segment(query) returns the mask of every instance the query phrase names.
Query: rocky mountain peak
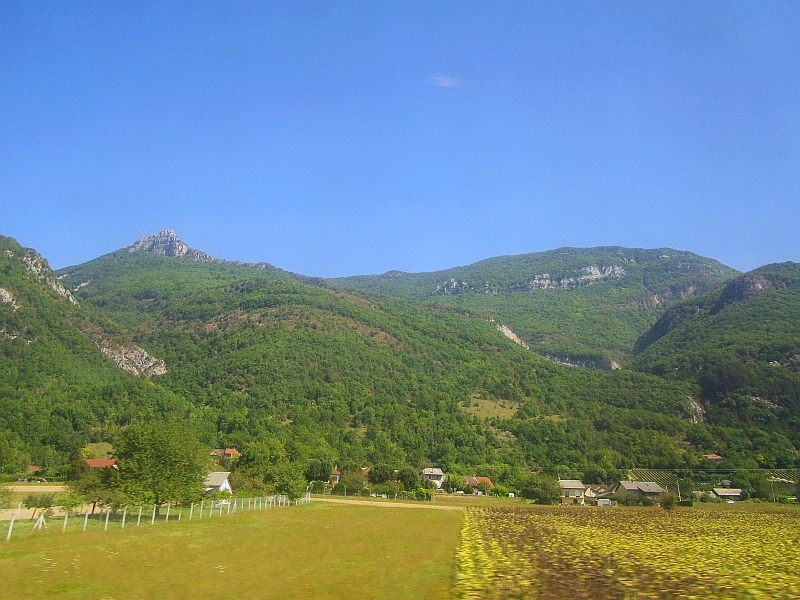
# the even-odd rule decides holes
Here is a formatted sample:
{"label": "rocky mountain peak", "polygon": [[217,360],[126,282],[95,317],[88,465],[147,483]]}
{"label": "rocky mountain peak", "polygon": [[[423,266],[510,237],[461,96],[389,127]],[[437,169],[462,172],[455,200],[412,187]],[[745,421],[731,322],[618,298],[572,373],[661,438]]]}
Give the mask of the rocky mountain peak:
{"label": "rocky mountain peak", "polygon": [[212,255],[190,247],[176,234],[174,230],[165,230],[158,233],[143,236],[131,245],[124,249],[130,252],[141,252],[176,257],[183,257],[193,260],[203,262],[212,262],[216,260]]}

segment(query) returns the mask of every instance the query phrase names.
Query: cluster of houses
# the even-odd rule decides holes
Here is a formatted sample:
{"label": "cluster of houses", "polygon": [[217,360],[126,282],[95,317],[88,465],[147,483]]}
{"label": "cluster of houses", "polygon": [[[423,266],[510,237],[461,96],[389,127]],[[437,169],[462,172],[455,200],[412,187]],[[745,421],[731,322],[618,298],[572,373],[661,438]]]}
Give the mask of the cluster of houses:
{"label": "cluster of houses", "polygon": [[559,486],[562,492],[561,503],[565,505],[583,505],[610,506],[612,503],[611,496],[628,495],[639,501],[646,499],[656,502],[668,491],[655,482],[629,481],[622,481],[612,485],[590,484],[585,484],[578,480],[559,480]]}

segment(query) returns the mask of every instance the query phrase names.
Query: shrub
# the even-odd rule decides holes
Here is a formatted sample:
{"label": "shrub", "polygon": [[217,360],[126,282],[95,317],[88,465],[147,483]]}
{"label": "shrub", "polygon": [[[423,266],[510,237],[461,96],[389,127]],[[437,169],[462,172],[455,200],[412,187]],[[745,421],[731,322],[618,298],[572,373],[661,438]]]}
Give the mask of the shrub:
{"label": "shrub", "polygon": [[682,500],[677,502],[677,505],[683,507],[692,507],[693,505],[693,501],[691,500]]}
{"label": "shrub", "polygon": [[347,488],[345,484],[341,482],[339,482],[333,486],[332,492],[333,493],[331,494],[344,496],[347,492]]}
{"label": "shrub", "polygon": [[662,495],[660,502],[660,506],[664,509],[668,511],[672,510],[677,504],[677,499],[675,495],[670,493]]}
{"label": "shrub", "polygon": [[311,485],[311,492],[315,494],[325,494],[325,485],[323,481],[313,481]]}
{"label": "shrub", "polygon": [[361,491],[361,496],[364,497],[370,497],[370,493],[369,489],[365,488],[364,487]]}

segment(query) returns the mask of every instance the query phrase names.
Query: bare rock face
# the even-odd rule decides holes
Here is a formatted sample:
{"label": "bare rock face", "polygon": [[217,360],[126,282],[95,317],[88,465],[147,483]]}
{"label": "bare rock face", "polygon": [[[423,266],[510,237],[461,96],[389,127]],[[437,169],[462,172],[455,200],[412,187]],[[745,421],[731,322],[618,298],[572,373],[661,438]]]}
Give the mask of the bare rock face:
{"label": "bare rock face", "polygon": [[528,344],[523,341],[516,333],[506,326],[496,322],[496,326],[499,331],[509,339],[519,345],[529,349]]}
{"label": "bare rock face", "polygon": [[165,230],[156,234],[146,235],[142,237],[131,245],[125,249],[129,252],[142,252],[162,255],[174,257],[184,257],[194,261],[207,262],[214,262],[216,259],[212,256],[202,251],[191,248],[172,230]]}
{"label": "bare rock face", "polygon": [[101,352],[113,360],[118,367],[137,376],[144,377],[149,377],[166,373],[165,364],[163,360],[152,357],[143,349],[135,345],[112,347],[102,343],[99,345]]}
{"label": "bare rock face", "polygon": [[13,311],[15,311],[19,308],[10,292],[0,287],[0,302],[6,303],[11,305]]}
{"label": "bare rock face", "polygon": [[544,273],[537,275],[529,282],[530,290],[569,289],[610,278],[619,279],[627,275],[626,270],[622,267],[614,265],[600,268],[594,265],[590,265],[582,268],[580,275],[573,277],[566,277],[558,279],[552,279],[549,273]]}
{"label": "bare rock face", "polygon": [[79,305],[73,296],[58,280],[55,276],[46,260],[36,252],[31,250],[25,253],[21,259],[26,268],[32,273],[42,279],[60,296],[67,299],[71,304]]}

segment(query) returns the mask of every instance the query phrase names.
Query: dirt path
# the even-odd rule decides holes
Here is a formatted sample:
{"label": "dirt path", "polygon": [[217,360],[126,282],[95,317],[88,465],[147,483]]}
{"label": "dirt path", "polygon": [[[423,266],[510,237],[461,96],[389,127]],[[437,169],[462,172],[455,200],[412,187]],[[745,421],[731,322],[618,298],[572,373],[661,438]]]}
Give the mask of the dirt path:
{"label": "dirt path", "polygon": [[423,502],[416,504],[411,504],[396,502],[391,502],[350,500],[335,498],[326,498],[312,497],[311,500],[317,502],[323,502],[353,505],[361,505],[385,507],[396,508],[419,509],[441,510],[448,511],[462,511],[465,507],[455,506],[444,506],[431,503]]}
{"label": "dirt path", "polygon": [[58,493],[66,490],[68,486],[60,485],[20,485],[16,486],[12,485],[10,486],[6,486],[4,487],[12,492],[19,493]]}

